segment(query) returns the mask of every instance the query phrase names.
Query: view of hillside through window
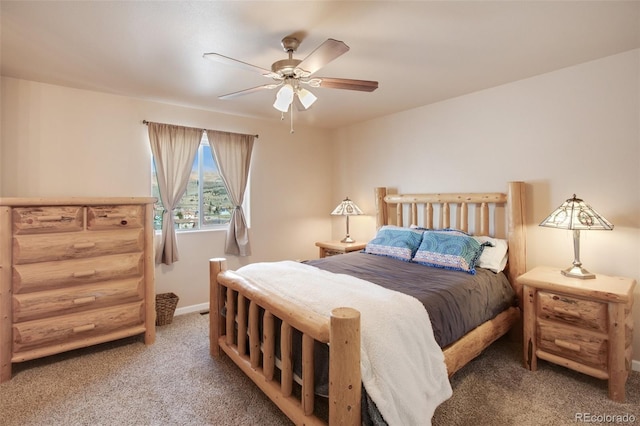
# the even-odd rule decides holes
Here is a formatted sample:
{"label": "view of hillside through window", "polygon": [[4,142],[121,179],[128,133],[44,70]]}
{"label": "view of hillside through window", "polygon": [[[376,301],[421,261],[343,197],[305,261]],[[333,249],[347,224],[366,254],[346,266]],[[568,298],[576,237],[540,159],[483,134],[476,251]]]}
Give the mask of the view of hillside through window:
{"label": "view of hillside through window", "polygon": [[[206,228],[212,228],[227,224],[230,220],[231,214],[233,208],[215,162],[213,159],[210,146],[204,136],[194,161],[186,191],[184,195],[174,211],[175,230],[194,230]],[[156,175],[155,162],[153,163],[152,196],[159,198],[154,207],[154,229],[162,230],[162,213],[164,208],[160,200],[159,192]]]}

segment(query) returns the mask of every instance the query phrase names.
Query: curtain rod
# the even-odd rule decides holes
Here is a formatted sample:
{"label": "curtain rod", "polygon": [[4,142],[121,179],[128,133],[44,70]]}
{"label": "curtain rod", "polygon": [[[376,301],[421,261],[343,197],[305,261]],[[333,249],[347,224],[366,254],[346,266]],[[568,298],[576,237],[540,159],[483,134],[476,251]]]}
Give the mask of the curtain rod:
{"label": "curtain rod", "polygon": [[[184,127],[206,131],[207,129],[196,128],[187,126],[179,126],[175,125],[173,126],[180,127]],[[142,123],[146,125],[147,125],[152,122],[145,120],[143,120]],[[259,138],[259,135],[257,134],[251,136],[254,136],[255,138]],[[156,123],[159,124],[167,124],[165,123]]]}

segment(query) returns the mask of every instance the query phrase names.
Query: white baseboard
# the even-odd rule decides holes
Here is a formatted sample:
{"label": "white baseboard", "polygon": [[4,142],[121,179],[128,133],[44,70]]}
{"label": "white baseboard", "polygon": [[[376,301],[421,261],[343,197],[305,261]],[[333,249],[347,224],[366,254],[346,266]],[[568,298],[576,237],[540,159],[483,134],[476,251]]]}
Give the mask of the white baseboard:
{"label": "white baseboard", "polygon": [[192,313],[197,312],[205,312],[209,311],[209,303],[207,302],[208,303],[197,304],[199,305],[194,305],[178,308],[176,310],[174,314],[176,316]]}
{"label": "white baseboard", "polygon": [[[196,305],[188,306],[180,308],[177,308],[174,315],[179,316],[177,315],[182,315],[197,312],[204,312],[209,311],[209,303],[204,303]],[[632,370],[640,372],[640,361],[636,360],[632,360]]]}

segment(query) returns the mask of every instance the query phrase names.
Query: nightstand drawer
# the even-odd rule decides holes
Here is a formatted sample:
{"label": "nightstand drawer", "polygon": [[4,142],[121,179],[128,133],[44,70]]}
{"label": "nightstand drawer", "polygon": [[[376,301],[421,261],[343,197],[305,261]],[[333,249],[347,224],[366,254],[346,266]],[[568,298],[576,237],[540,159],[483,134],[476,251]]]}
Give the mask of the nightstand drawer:
{"label": "nightstand drawer", "polygon": [[333,250],[329,249],[325,249],[324,252],[324,257],[328,257],[332,256],[345,254],[345,251]]}
{"label": "nightstand drawer", "polygon": [[540,321],[538,324],[538,340],[537,345],[539,350],[558,355],[563,357],[597,369],[607,371],[608,347],[608,342],[606,338],[599,336],[595,333],[586,333],[581,330],[563,326],[552,322]]}
{"label": "nightstand drawer", "polygon": [[564,295],[551,293],[543,291],[538,291],[538,308],[537,317],[544,319],[558,321],[589,330],[593,330],[607,333],[608,329],[607,310],[607,304],[594,301],[589,301]]}

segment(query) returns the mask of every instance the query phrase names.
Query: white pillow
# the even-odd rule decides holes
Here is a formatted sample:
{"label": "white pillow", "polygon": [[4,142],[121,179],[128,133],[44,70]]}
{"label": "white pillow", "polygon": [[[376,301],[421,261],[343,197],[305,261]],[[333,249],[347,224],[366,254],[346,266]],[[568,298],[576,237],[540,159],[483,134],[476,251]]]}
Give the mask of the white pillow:
{"label": "white pillow", "polygon": [[485,245],[481,255],[476,263],[477,267],[488,269],[496,273],[500,272],[505,269],[508,257],[507,253],[508,251],[508,245],[506,240],[493,238],[486,236],[473,236],[480,244],[489,243],[492,245]]}

